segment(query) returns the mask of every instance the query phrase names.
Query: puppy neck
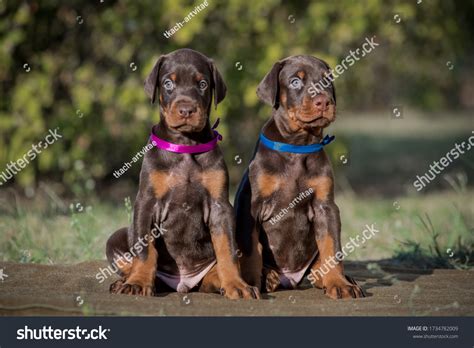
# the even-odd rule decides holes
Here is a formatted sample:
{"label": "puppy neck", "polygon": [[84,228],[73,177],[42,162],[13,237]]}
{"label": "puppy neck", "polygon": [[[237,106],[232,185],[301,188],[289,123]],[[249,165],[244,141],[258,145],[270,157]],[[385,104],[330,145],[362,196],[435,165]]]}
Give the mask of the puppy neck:
{"label": "puppy neck", "polygon": [[295,145],[306,145],[318,143],[322,140],[323,135],[322,128],[315,127],[306,129],[299,126],[297,122],[291,120],[287,112],[281,107],[273,113],[272,117],[264,126],[263,131],[266,136],[275,141],[277,141]]}

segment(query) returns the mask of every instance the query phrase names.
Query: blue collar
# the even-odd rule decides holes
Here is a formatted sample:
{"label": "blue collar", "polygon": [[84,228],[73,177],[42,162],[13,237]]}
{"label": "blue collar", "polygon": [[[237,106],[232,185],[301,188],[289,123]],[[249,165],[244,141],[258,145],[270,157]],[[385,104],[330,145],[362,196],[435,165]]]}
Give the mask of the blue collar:
{"label": "blue collar", "polygon": [[273,141],[264,136],[263,133],[260,133],[260,140],[266,147],[276,151],[294,153],[305,154],[318,152],[322,150],[324,146],[328,144],[334,140],[335,136],[326,135],[323,140],[319,143],[312,144],[308,145],[294,145],[278,142]]}

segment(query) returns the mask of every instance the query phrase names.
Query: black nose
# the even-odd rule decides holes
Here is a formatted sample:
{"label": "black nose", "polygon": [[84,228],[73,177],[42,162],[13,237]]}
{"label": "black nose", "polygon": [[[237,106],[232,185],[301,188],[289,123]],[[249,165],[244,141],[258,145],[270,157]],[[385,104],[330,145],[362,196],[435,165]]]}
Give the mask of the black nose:
{"label": "black nose", "polygon": [[189,104],[181,104],[179,107],[179,112],[180,116],[186,118],[191,116],[197,111],[197,107],[193,105]]}
{"label": "black nose", "polygon": [[329,98],[327,96],[323,95],[318,95],[313,98],[314,105],[315,105],[317,110],[321,112],[327,111],[330,103],[330,102]]}

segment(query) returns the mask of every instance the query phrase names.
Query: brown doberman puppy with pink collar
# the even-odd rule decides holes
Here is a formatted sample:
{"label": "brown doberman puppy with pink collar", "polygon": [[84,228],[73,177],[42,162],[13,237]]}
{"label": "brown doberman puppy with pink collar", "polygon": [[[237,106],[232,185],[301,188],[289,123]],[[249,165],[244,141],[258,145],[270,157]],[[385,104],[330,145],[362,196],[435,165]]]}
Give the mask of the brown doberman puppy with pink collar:
{"label": "brown doberman puppy with pink collar", "polygon": [[160,57],[145,82],[145,90],[153,103],[158,94],[161,121],[153,127],[149,143],[155,146],[145,154],[141,170],[139,188],[134,206],[133,223],[130,227],[121,228],[112,235],[107,242],[106,253],[109,261],[118,271],[122,278],[111,285],[110,291],[114,293],[140,295],[153,295],[156,290],[185,292],[197,290],[203,292],[219,292],[231,299],[260,297],[258,289],[244,282],[239,274],[238,255],[235,240],[235,217],[228,198],[228,174],[222,153],[217,145],[220,136],[210,125],[209,117],[213,98],[215,106],[225,98],[226,86],[214,63],[204,55],[191,49],[181,49]]}

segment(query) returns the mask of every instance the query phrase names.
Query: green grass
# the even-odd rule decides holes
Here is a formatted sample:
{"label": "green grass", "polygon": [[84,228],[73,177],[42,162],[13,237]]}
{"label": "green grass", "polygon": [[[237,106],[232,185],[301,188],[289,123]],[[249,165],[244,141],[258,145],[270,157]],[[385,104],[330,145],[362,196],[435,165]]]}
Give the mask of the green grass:
{"label": "green grass", "polygon": [[367,199],[343,198],[338,200],[343,226],[343,243],[348,241],[350,237],[355,237],[363,231],[365,224],[375,223],[380,232],[349,256],[349,260],[367,260],[392,259],[405,265],[421,268],[466,268],[474,265],[474,236],[473,225],[474,207],[472,199],[473,192],[467,190],[462,193],[450,191],[396,199]]}
{"label": "green grass", "polygon": [[[462,192],[448,191],[395,199],[366,198],[361,199],[351,194],[341,192],[337,197],[337,202],[340,208],[343,228],[342,237],[344,243],[361,233],[365,225],[374,223],[380,232],[348,256],[348,260],[374,260],[391,258],[397,261],[417,267],[467,267],[472,265],[473,247],[473,216],[472,191],[463,188]],[[106,240],[111,233],[120,227],[128,225],[131,218],[131,203],[127,198],[122,205],[93,201],[83,206],[73,202],[59,204],[46,195],[39,195],[31,201],[26,202],[17,198],[11,192],[2,196],[0,200],[0,259],[4,261],[46,263],[75,263],[95,259],[105,259],[104,251]]]}
{"label": "green grass", "polygon": [[26,262],[58,264],[63,263],[74,263],[96,259],[103,259],[106,240],[111,233],[120,227],[128,225],[130,208],[125,206],[118,207],[111,204],[92,202],[84,206],[71,202],[69,208],[65,209],[55,204],[48,205],[47,197],[36,198],[33,202],[26,203],[15,200],[1,200],[13,203],[8,212],[2,211],[0,215],[0,259],[5,261]]}

